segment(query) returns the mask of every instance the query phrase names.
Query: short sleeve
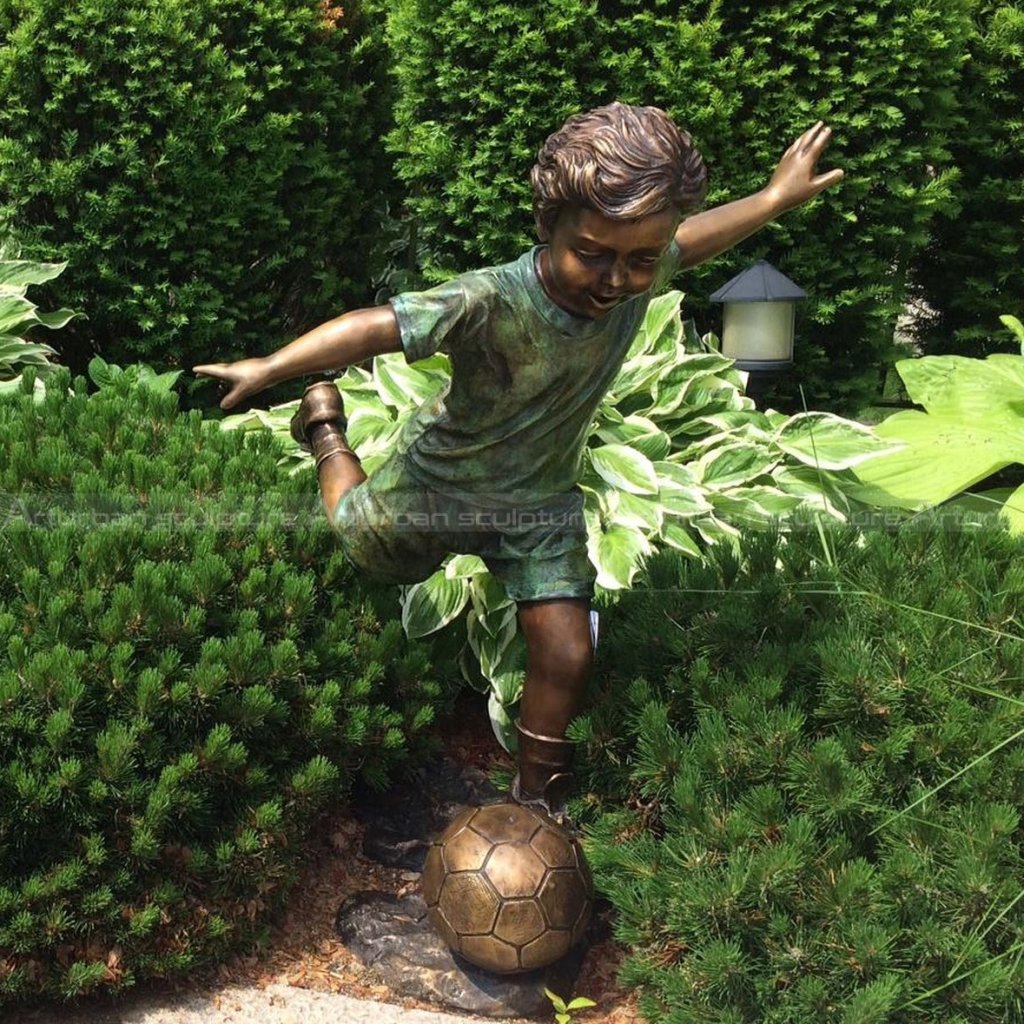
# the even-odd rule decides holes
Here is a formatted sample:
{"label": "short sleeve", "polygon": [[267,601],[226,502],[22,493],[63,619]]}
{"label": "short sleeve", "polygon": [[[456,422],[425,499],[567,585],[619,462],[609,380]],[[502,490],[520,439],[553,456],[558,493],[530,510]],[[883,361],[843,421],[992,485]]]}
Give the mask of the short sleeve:
{"label": "short sleeve", "polygon": [[462,277],[458,277],[426,291],[403,293],[389,300],[397,319],[403,352],[410,363],[427,357],[439,351],[449,351],[452,339],[458,336],[460,325],[467,313],[468,300]]}

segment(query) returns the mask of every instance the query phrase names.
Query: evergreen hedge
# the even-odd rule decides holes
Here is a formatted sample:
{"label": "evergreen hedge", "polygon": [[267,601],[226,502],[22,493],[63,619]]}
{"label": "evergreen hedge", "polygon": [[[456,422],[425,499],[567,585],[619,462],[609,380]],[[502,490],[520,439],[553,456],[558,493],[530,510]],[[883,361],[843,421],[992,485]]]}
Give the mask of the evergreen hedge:
{"label": "evergreen hedge", "polygon": [[641,1009],[650,1024],[881,1024],[999,1022],[1024,1020],[1024,919],[1021,808],[1024,803],[1024,635],[1019,616],[1024,577],[1023,542],[997,529],[959,529],[922,518],[892,534],[843,532],[789,538],[757,535],[745,545],[746,567],[724,552],[709,566],[666,554],[650,562],[645,583],[604,615],[601,680],[589,714],[572,725],[586,798],[575,809],[588,823],[586,845],[600,891],[615,904],[617,938],[633,947],[623,979],[642,988]]}
{"label": "evergreen hedge", "polygon": [[127,371],[91,397],[62,368],[48,380],[45,401],[34,402],[29,370],[22,394],[0,398],[0,824],[0,1003],[124,988],[144,978],[172,976],[251,941],[286,896],[307,839],[324,810],[341,800],[357,774],[378,786],[432,744],[428,725],[443,697],[422,649],[404,641],[395,596],[363,591],[351,578],[307,474],[281,478],[278,445],[265,433],[221,432],[193,413],[179,415],[175,394],[138,386]]}
{"label": "evergreen hedge", "polygon": [[222,0],[0,0],[0,217],[16,225],[25,257],[68,260],[68,272],[52,286],[47,302],[85,311],[89,320],[68,326],[59,345],[65,362],[81,371],[95,351],[112,360],[171,366],[263,353],[309,325],[335,315],[369,288],[366,259],[391,175],[379,139],[388,124],[390,100],[380,31],[362,16],[358,2],[341,7],[318,0],[274,0],[248,5]]}
{"label": "evergreen hedge", "polygon": [[1011,334],[1000,326],[999,316],[1024,309],[1024,121],[1024,4],[985,2],[977,5],[978,30],[971,35],[969,55],[959,92],[959,114],[947,164],[956,174],[952,187],[953,204],[933,225],[931,242],[921,257],[915,276],[916,295],[926,304],[918,310],[917,336],[924,351],[938,354],[987,355],[995,351],[1019,351]]}
{"label": "evergreen hedge", "polygon": [[874,393],[905,293],[905,277],[936,212],[950,207],[950,173],[931,174],[929,169],[947,166],[961,64],[972,27],[968,0],[871,0],[853,5],[796,0],[783,3],[656,0],[528,0],[515,4],[457,0],[442,7],[419,0],[395,0],[389,27],[399,91],[391,143],[421,240],[433,253],[428,269],[434,277],[514,257],[533,240],[528,174],[541,141],[573,112],[615,99],[663,106],[692,134],[711,164],[710,205],[741,197],[764,185],[789,141],[820,117],[834,125],[835,135],[825,166],[842,166],[848,177],[838,188],[706,267],[686,273],[683,283],[707,330],[719,321],[701,300],[754,259],[766,257],[812,294],[798,331],[797,370],[812,407],[855,405]]}

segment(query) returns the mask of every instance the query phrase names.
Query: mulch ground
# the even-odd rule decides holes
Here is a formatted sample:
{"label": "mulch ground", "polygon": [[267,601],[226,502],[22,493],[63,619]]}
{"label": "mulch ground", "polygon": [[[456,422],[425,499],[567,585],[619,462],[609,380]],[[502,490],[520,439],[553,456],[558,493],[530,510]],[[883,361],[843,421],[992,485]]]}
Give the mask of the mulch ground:
{"label": "mulch ground", "polygon": [[[320,841],[311,846],[284,915],[272,925],[270,942],[262,954],[236,957],[204,980],[224,984],[251,984],[262,988],[275,983],[428,1009],[443,1009],[396,996],[351,954],[334,933],[334,918],[344,898],[362,890],[372,889],[404,896],[418,886],[418,874],[380,865],[362,854],[363,826],[346,811],[325,818]],[[616,978],[625,952],[609,938],[590,947],[573,994],[594,999],[598,1007],[573,1014],[578,1024],[642,1024],[633,994],[620,986]],[[474,694],[475,701],[446,728],[445,748],[459,763],[489,769],[496,763],[509,763],[491,735],[482,698]],[[190,987],[201,979],[190,977]]]}

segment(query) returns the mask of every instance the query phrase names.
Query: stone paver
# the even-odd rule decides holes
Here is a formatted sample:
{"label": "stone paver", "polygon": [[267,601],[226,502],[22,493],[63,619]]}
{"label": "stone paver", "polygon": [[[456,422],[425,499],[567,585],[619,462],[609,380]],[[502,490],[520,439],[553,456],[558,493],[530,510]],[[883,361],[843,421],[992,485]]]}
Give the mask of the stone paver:
{"label": "stone paver", "polygon": [[118,1005],[94,1005],[71,1008],[52,1007],[4,1016],[4,1024],[472,1024],[484,1019],[433,1011],[407,1009],[390,1004],[358,1000],[343,995],[300,989],[276,983],[264,989],[245,987],[229,987],[215,991],[177,995],[127,994]]}

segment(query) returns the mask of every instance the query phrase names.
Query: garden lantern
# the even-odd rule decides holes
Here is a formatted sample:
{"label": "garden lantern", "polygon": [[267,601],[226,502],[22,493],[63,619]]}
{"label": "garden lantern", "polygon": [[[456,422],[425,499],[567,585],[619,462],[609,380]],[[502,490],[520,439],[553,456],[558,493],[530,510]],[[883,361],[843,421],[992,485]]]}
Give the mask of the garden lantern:
{"label": "garden lantern", "polygon": [[734,360],[737,369],[755,373],[774,373],[788,368],[792,364],[796,302],[807,298],[806,293],[790,279],[762,259],[736,276],[711,296],[711,301],[723,304],[722,354]]}

